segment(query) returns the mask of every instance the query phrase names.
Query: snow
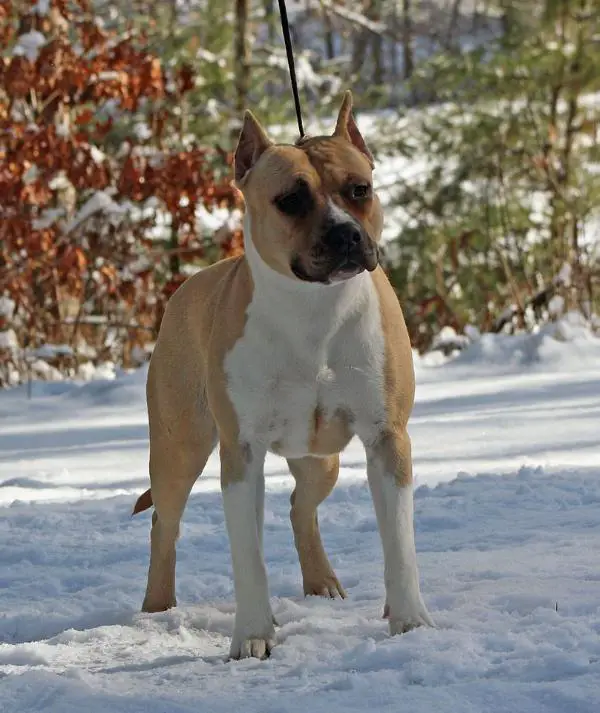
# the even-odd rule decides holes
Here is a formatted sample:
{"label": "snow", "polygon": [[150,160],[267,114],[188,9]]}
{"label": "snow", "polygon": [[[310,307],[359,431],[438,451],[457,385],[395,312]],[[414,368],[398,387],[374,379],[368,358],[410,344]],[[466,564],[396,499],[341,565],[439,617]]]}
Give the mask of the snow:
{"label": "snow", "polygon": [[25,56],[30,62],[34,62],[38,59],[39,51],[46,43],[46,39],[43,34],[35,30],[32,30],[19,36],[12,52],[14,56]]}
{"label": "snow", "polygon": [[432,340],[431,350],[436,350],[447,351],[451,353],[456,350],[460,350],[469,343],[469,337],[465,335],[459,335],[451,326],[445,326],[440,331]]}
{"label": "snow", "polygon": [[565,262],[562,266],[556,278],[556,282],[565,286],[566,287],[570,287],[571,283],[572,268],[570,264]]}
{"label": "snow", "polygon": [[32,219],[32,226],[34,230],[44,230],[51,226],[65,215],[65,210],[63,207],[54,209],[50,208],[43,209],[40,213],[40,217]]}
{"label": "snow", "polygon": [[92,158],[96,164],[103,164],[107,159],[106,154],[93,144],[89,144],[89,150]]}
{"label": "snow", "polygon": [[423,593],[438,627],[389,639],[382,615],[384,597],[381,548],[366,480],[363,450],[353,441],[343,456],[339,485],[320,509],[320,524],[328,554],[350,597],[345,602],[302,597],[299,570],[288,517],[291,481],[283,460],[270,456],[266,469],[265,549],[279,642],[269,661],[224,662],[233,625],[234,601],[227,539],[220,496],[217,457],[213,454],[188,503],[178,549],[178,608],[163,614],[139,614],[148,560],[149,512],[130,518],[134,500],[147,486],[147,430],[144,403],[145,370],[89,383],[35,383],[31,400],[23,386],[0,392],[0,586],[0,693],[2,713],[183,713],[244,711],[248,713],[340,713],[344,711],[506,713],[596,713],[600,696],[600,340],[570,319],[554,326],[563,332],[529,336],[483,335],[454,359],[417,358],[417,402],[411,423],[416,481],[416,534]]}
{"label": "snow", "polygon": [[12,351],[18,349],[18,340],[15,331],[12,329],[8,329],[0,331],[0,349],[4,350],[8,350]]}
{"label": "snow", "polygon": [[66,344],[45,344],[32,351],[32,356],[42,359],[51,359],[62,356],[72,356],[74,352],[70,346]]}
{"label": "snow", "polygon": [[139,141],[147,141],[152,138],[153,134],[151,129],[146,122],[140,121],[135,124],[133,128],[136,136]]}
{"label": "snow", "polygon": [[196,229],[199,234],[207,235],[211,236],[214,241],[219,244],[235,230],[241,228],[242,222],[242,211],[237,209],[231,210],[226,207],[214,207],[209,210],[201,203],[197,205],[195,212]]}
{"label": "snow", "polygon": [[44,16],[48,14],[50,9],[50,0],[37,0],[34,9],[35,13],[40,16]]}
{"label": "snow", "polygon": [[127,208],[116,203],[106,191],[98,190],[83,204],[71,221],[65,229],[65,233],[70,233],[92,216],[96,214],[102,214],[108,216],[110,220],[116,223],[120,222],[127,212]]}
{"label": "snow", "polygon": [[33,359],[29,364],[29,371],[32,377],[33,378],[48,381],[60,381],[65,378],[59,370],[39,357],[38,359]]}
{"label": "snow", "polygon": [[34,182],[38,179],[40,175],[40,171],[37,165],[31,163],[25,171],[22,178],[24,184],[28,185]]}
{"label": "snow", "polygon": [[555,295],[548,301],[548,311],[550,315],[555,316],[559,316],[563,313],[565,305],[565,299],[560,295]]}
{"label": "snow", "polygon": [[68,190],[72,188],[72,184],[69,180],[65,172],[61,170],[48,182],[48,185],[51,190],[59,191],[64,190]]}
{"label": "snow", "polygon": [[543,325],[535,333],[503,334],[484,334],[472,336],[473,340],[469,348],[462,352],[452,363],[453,368],[476,365],[480,371],[491,368],[505,373],[520,367],[529,367],[562,370],[567,356],[580,368],[600,368],[600,337],[579,313],[569,312],[560,320]]}
{"label": "snow", "polygon": [[15,301],[6,296],[0,295],[0,317],[7,319],[11,319],[14,313],[15,307]]}

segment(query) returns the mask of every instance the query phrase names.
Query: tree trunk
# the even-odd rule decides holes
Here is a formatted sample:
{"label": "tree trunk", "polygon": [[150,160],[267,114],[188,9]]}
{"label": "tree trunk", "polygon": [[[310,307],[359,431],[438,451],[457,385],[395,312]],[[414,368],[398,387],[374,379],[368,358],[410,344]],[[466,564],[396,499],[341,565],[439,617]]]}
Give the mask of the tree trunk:
{"label": "tree trunk", "polygon": [[170,251],[169,260],[169,266],[172,278],[177,277],[181,271],[181,266],[180,255],[178,251],[179,247],[179,224],[176,218],[174,216],[171,228],[171,234],[168,246]]}
{"label": "tree trunk", "polygon": [[[383,39],[381,35],[377,34],[372,36],[373,69],[373,77],[372,81],[375,86],[382,86],[384,79],[383,46]],[[371,19],[378,21],[381,21],[381,2],[373,2],[372,8]]]}
{"label": "tree trunk", "polygon": [[[353,44],[351,64],[351,71],[353,75],[359,74],[364,64],[369,40],[369,33],[365,28],[360,28],[355,31],[353,38]],[[365,16],[368,16],[371,9],[372,2],[371,0],[367,0],[362,3],[362,11]]]}
{"label": "tree trunk", "polygon": [[411,11],[411,0],[403,0],[402,33],[403,48],[404,72],[404,79],[407,80],[412,76],[414,69],[414,59],[412,41],[413,43],[413,29]]}
{"label": "tree trunk", "polygon": [[[263,0],[263,5],[265,16],[265,20],[267,27],[268,44],[272,47],[274,47],[277,41],[277,31],[275,9],[274,0]],[[268,79],[265,84],[265,91],[268,97],[272,97],[275,92],[274,82]]]}
{"label": "tree trunk", "polygon": [[326,56],[328,60],[333,60],[335,56],[334,29],[330,14],[326,11],[324,14],[325,38],[325,48]]}
{"label": "tree trunk", "polygon": [[452,7],[450,20],[448,26],[445,41],[445,46],[448,50],[452,48],[454,44],[454,37],[460,15],[462,0],[454,0]]}
{"label": "tree trunk", "polygon": [[265,16],[265,21],[267,25],[268,40],[271,45],[274,45],[276,40],[276,32],[274,0],[263,0],[263,4]]}
{"label": "tree trunk", "polygon": [[248,39],[249,29],[249,0],[236,0],[235,5],[234,59],[234,70],[236,97],[235,105],[239,116],[246,107],[247,97],[249,89],[250,71],[250,52]]}
{"label": "tree trunk", "polygon": [[398,10],[398,5],[395,1],[393,5],[391,22],[392,24],[392,33],[393,35],[389,42],[390,46],[390,54],[391,76],[392,81],[395,81],[399,75],[399,68],[398,45],[397,39],[400,33],[400,26]]}

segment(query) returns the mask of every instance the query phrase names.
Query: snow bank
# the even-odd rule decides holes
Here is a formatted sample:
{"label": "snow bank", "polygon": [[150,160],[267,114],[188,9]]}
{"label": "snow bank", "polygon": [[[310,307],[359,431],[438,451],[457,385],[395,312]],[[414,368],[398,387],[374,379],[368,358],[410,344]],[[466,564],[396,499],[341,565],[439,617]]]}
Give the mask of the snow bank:
{"label": "snow bank", "polygon": [[[515,374],[533,373],[551,369],[558,373],[600,370],[600,338],[597,334],[597,325],[592,326],[577,313],[568,313],[564,318],[542,327],[538,332],[513,335],[503,334],[483,334],[469,325],[465,335],[459,335],[448,327],[442,330],[434,342],[432,351],[421,355],[413,349],[413,356],[418,383],[455,378],[455,372],[471,373],[475,368],[482,374]],[[112,393],[118,399],[122,386],[128,398],[134,398],[136,402],[142,401],[147,369],[147,354],[139,355],[140,368],[128,374],[120,370],[111,362],[95,365],[88,361],[79,367],[76,380],[69,386],[74,398],[104,400]],[[0,332],[0,348],[11,349],[17,346],[9,331]],[[55,393],[50,385],[36,382],[34,388],[37,397]],[[33,369],[35,376],[49,382],[53,372],[49,369]],[[49,345],[34,355],[39,358],[60,352]]]}
{"label": "snow bank", "polygon": [[461,350],[457,349],[450,356],[444,356],[441,351],[415,357],[416,366],[421,373],[443,365],[455,369],[474,368],[499,370],[503,373],[521,372],[525,370],[533,371],[550,368],[563,372],[578,371],[582,369],[600,369],[600,337],[595,326],[586,321],[579,313],[571,312],[555,322],[544,325],[537,332],[511,335],[505,334],[481,334],[471,327],[467,336],[457,335],[449,328],[440,334],[434,346],[441,349],[444,345],[466,346]]}
{"label": "snow bank", "polygon": [[101,373],[97,374],[97,378],[80,385],[71,391],[69,398],[93,406],[108,404],[112,406],[119,405],[145,404],[145,388],[148,364],[146,364],[138,369],[130,371],[117,371],[111,373],[109,366],[105,372],[107,378]]}

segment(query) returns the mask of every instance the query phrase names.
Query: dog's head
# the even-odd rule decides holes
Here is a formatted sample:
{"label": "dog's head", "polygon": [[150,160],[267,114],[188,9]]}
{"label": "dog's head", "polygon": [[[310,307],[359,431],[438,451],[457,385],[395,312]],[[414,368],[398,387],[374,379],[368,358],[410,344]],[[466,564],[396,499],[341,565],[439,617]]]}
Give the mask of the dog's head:
{"label": "dog's head", "polygon": [[301,281],[329,284],[350,278],[365,270],[373,271],[378,263],[379,253],[377,245],[381,234],[383,219],[381,206],[372,184],[373,159],[352,116],[352,94],[346,91],[333,135],[300,139],[294,146],[273,143],[251,112],[246,113],[235,154],[235,183],[243,193],[249,217],[253,244],[262,260],[278,272]]}

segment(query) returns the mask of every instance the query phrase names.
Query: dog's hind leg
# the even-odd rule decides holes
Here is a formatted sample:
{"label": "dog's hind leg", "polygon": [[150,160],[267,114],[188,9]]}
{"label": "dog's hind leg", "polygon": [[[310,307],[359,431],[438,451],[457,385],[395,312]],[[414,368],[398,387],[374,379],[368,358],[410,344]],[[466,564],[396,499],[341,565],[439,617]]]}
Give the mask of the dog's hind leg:
{"label": "dog's hind leg", "polygon": [[146,593],[142,607],[145,612],[164,611],[176,605],[175,584],[176,542],[179,532],[180,521],[193,484],[204,468],[216,442],[216,429],[207,409],[198,419],[193,418],[193,428],[188,424],[182,425],[183,433],[178,433],[177,424],[170,424],[169,430],[151,423],[150,465],[151,494],[155,509],[152,519],[150,562]]}
{"label": "dog's hind leg", "polygon": [[296,481],[296,486],[291,497],[291,520],[302,572],[305,595],[319,595],[333,598],[339,596],[345,599],[346,595],[331,566],[324,550],[318,524],[317,507],[331,492],[337,480],[339,469],[339,455],[324,457],[308,457],[297,459],[288,459],[289,468]]}

